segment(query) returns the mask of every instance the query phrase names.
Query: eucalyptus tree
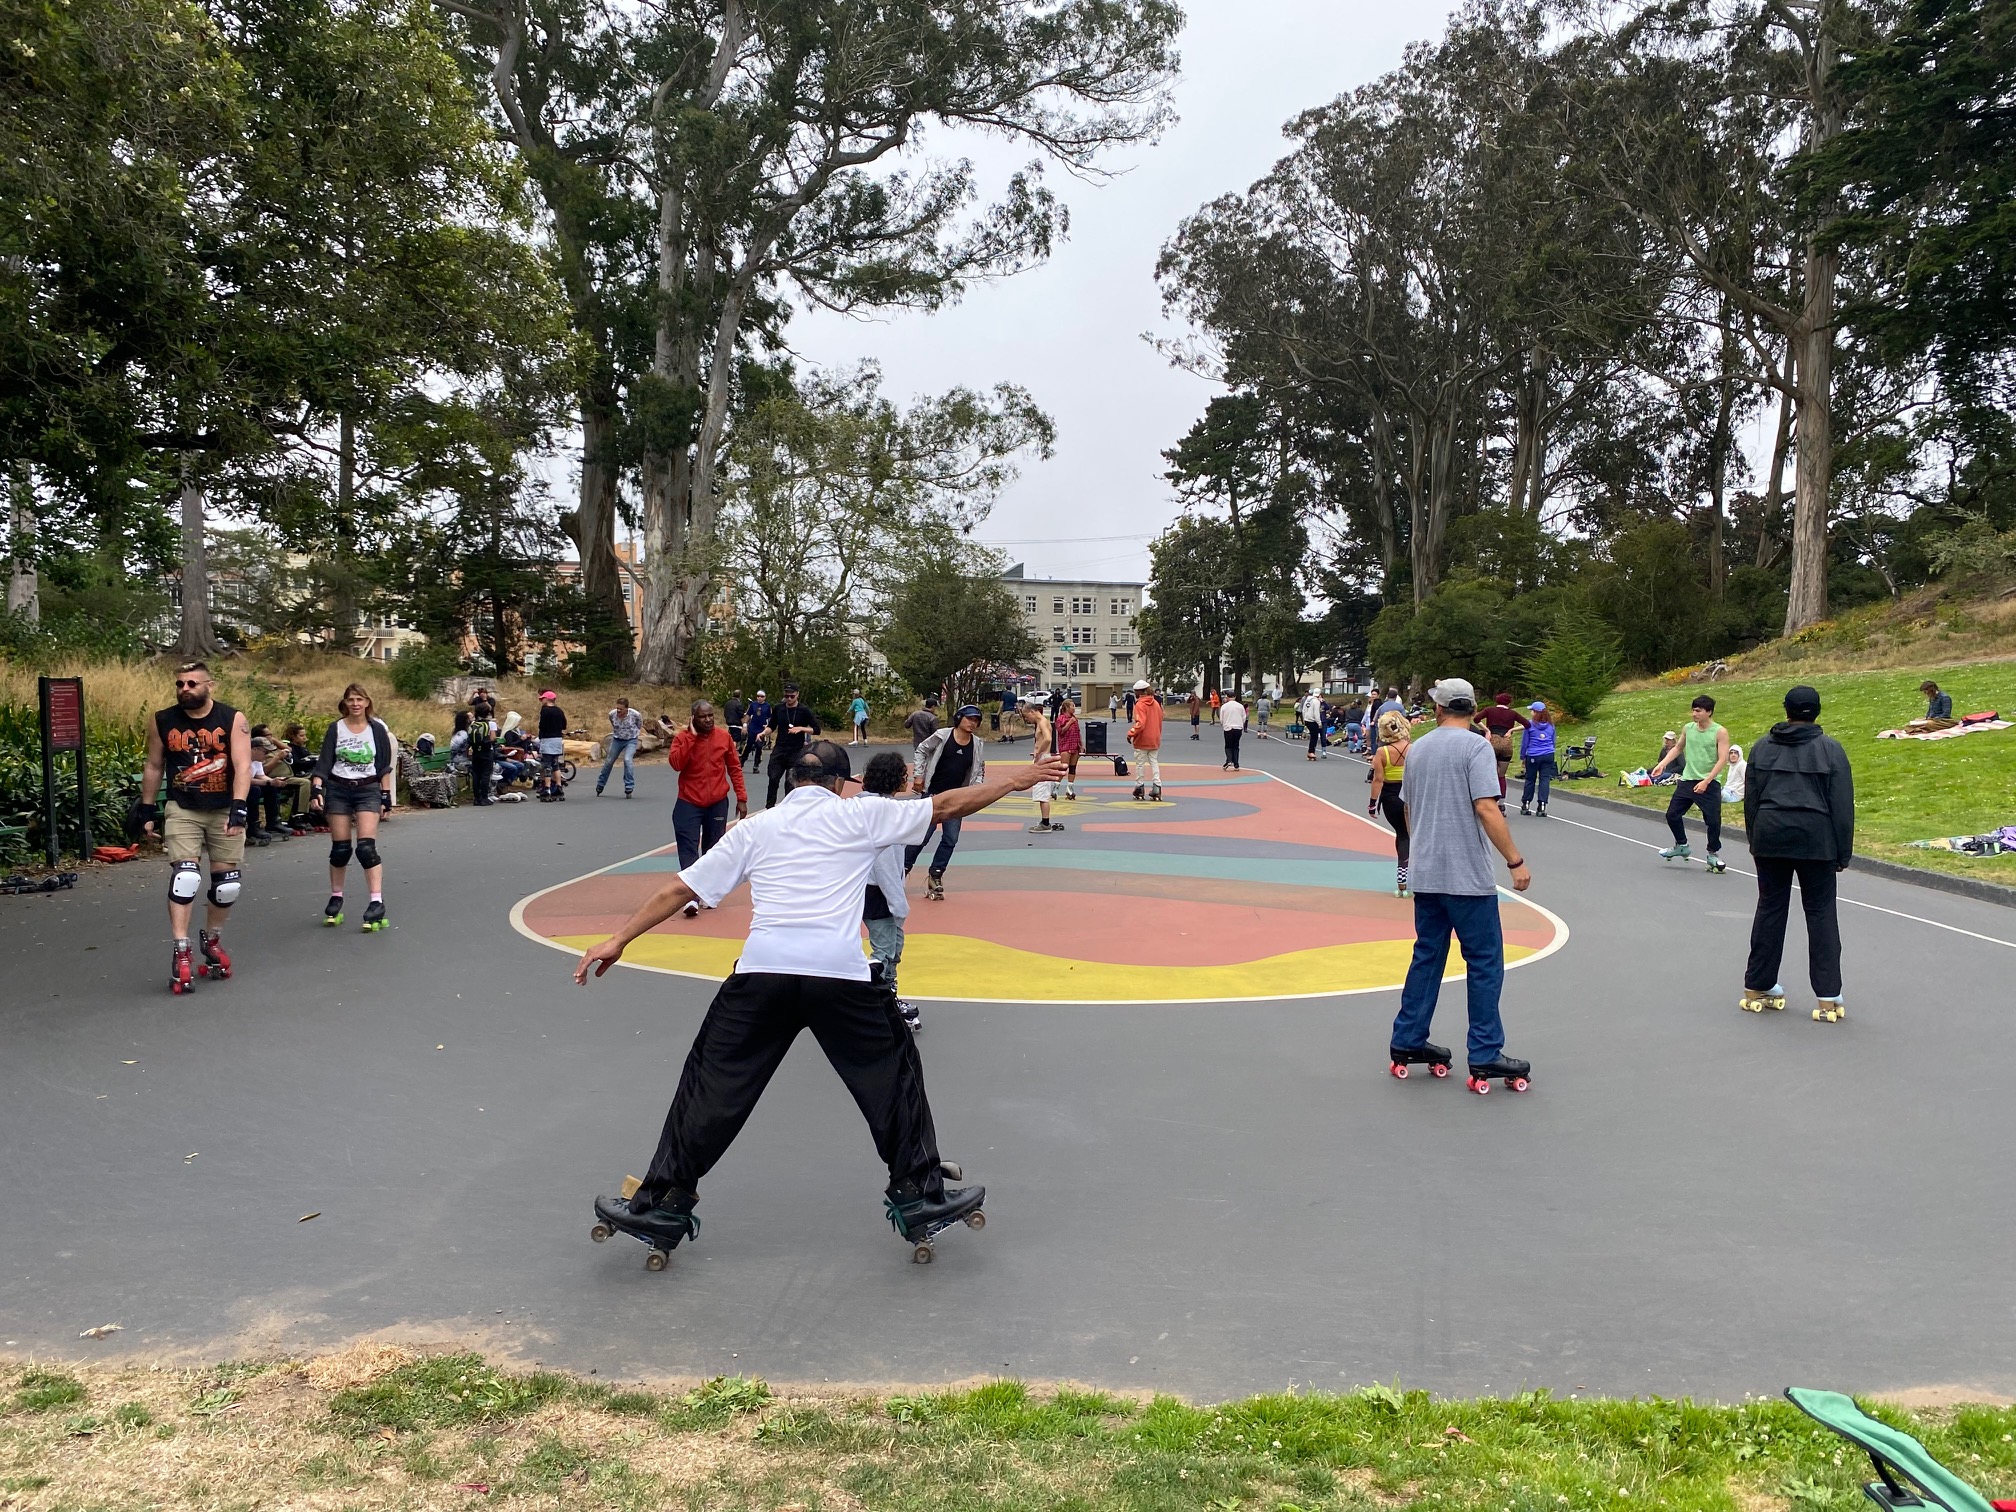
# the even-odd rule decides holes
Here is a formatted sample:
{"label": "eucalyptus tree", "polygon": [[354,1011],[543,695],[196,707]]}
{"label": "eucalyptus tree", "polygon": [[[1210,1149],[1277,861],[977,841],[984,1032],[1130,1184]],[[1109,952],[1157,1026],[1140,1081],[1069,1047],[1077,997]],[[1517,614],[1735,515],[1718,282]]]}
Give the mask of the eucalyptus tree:
{"label": "eucalyptus tree", "polygon": [[[630,410],[639,459],[648,578],[641,676],[676,682],[706,618],[721,467],[742,364],[787,314],[790,296],[836,311],[935,307],[957,296],[970,280],[1011,272],[1047,254],[1066,218],[1036,169],[1045,158],[1078,173],[1094,172],[1108,148],[1149,138],[1163,123],[1181,13],[1166,0],[662,0],[637,15],[624,63],[635,90],[634,133],[611,147],[647,184],[654,204],[651,364],[632,386]],[[970,214],[978,183],[968,161],[915,161],[927,131],[973,129],[1032,147],[1040,163],[1014,176],[994,204]],[[490,42],[501,99],[534,35],[511,7],[485,11],[472,0],[443,0],[478,22],[477,36]],[[555,49],[585,41],[547,30],[544,45]]]}

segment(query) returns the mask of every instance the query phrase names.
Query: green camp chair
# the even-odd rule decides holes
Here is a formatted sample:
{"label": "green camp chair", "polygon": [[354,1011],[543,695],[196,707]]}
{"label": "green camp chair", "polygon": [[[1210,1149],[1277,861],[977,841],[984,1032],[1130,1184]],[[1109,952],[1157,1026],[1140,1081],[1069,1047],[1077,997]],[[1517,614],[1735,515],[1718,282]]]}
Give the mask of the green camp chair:
{"label": "green camp chair", "polygon": [[1835,1392],[1790,1386],[1784,1393],[1802,1411],[1867,1452],[1881,1481],[1864,1484],[1865,1495],[1884,1508],[1943,1508],[1955,1512],[2016,1512],[2016,1499],[1989,1501],[1935,1460],[1915,1438],[1865,1414],[1849,1396]]}

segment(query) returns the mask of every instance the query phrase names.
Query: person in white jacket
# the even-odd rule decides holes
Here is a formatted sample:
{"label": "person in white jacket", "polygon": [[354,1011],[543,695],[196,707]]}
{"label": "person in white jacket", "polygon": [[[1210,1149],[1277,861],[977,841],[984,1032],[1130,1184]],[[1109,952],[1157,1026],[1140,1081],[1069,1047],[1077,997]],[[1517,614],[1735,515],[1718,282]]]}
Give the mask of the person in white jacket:
{"label": "person in white jacket", "polygon": [[[914,1003],[901,997],[897,987],[898,967],[902,957],[909,906],[905,889],[904,847],[899,844],[886,847],[874,856],[864,894],[864,916],[872,960],[880,965],[882,979],[897,996],[897,1005],[906,1024],[913,1033],[921,1028],[921,1014]],[[909,765],[898,753],[886,752],[871,758],[862,776],[862,794],[901,802],[912,790]]]}

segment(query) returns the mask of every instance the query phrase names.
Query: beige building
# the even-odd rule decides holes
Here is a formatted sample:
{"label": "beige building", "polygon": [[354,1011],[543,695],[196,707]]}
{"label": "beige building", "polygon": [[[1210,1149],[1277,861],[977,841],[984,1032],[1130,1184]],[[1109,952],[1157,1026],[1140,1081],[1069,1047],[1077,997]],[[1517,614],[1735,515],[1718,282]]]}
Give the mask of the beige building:
{"label": "beige building", "polygon": [[1143,605],[1144,583],[1100,580],[1030,578],[1019,564],[1003,574],[1003,582],[1018,598],[1025,623],[1041,646],[1037,665],[1030,669],[1044,686],[1080,686],[1087,707],[1103,706],[1108,693],[1149,675],[1133,621]]}

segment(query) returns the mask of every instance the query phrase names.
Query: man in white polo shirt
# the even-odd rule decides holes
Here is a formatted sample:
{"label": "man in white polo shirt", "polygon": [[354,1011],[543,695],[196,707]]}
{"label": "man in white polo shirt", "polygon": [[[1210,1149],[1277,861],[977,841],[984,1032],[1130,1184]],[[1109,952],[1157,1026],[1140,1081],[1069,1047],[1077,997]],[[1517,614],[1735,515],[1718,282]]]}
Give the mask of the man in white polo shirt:
{"label": "man in white polo shirt", "polygon": [[980,1208],[985,1187],[946,1190],[918,1052],[889,985],[872,973],[859,941],[865,886],[878,852],[893,844],[921,845],[930,827],[979,811],[1013,792],[1060,780],[1064,765],[1053,757],[1014,770],[1006,777],[938,792],[925,803],[860,802],[840,797],[852,768],[844,748],[823,739],[810,745],[790,768],[791,787],[783,802],[736,825],[707,853],[660,888],[615,935],[584,953],[574,975],[578,984],[607,972],[632,941],[697,899],[711,908],[747,879],[754,905],[750,932],[733,974],[720,986],[691,1048],[655,1154],[638,1191],[630,1199],[597,1197],[599,1220],[668,1250],[699,1231],[693,1215],[697,1185],[726,1151],[799,1032],[809,1028],[858,1103],[889,1172],[887,1214],[899,1235],[915,1240]]}

